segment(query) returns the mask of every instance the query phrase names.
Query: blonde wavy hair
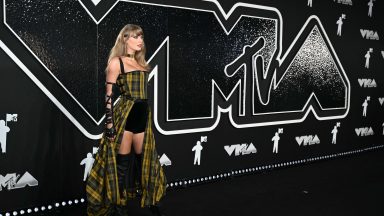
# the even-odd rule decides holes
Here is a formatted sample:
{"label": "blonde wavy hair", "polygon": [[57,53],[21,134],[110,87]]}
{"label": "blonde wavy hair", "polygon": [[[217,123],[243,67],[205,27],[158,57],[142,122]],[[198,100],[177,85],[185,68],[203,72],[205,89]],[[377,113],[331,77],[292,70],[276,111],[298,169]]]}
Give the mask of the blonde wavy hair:
{"label": "blonde wavy hair", "polygon": [[[127,55],[126,42],[131,36],[140,36],[140,35],[144,36],[143,30],[140,26],[133,24],[126,24],[120,31],[117,37],[114,45],[109,53],[108,62],[107,66],[110,62],[112,58]],[[135,56],[134,57],[138,64],[145,68],[147,70],[151,69],[150,68],[149,64],[145,61],[146,47],[143,39],[143,45],[141,50],[135,52]],[[106,71],[107,73],[107,69],[106,67]]]}

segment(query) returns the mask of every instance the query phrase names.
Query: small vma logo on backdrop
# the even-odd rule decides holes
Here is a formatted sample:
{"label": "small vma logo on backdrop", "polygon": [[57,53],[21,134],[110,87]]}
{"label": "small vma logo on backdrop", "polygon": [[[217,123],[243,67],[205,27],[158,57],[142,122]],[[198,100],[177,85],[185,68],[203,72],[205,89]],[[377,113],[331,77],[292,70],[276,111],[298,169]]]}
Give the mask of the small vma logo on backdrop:
{"label": "small vma logo on backdrop", "polygon": [[337,140],[337,137],[338,129],[340,126],[341,125],[340,122],[339,123],[338,121],[331,132],[332,136],[332,144],[336,144]]}
{"label": "small vma logo on backdrop", "polygon": [[316,135],[304,135],[306,136],[295,137],[296,140],[299,146],[305,146],[309,145],[320,144],[320,140],[318,136]]}
{"label": "small vma logo on backdrop", "polygon": [[18,189],[26,187],[27,185],[31,187],[36,186],[38,186],[38,182],[29,172],[25,172],[23,176],[20,179],[20,175],[18,175],[15,173],[7,174],[4,176],[0,175],[0,192],[4,188],[8,190]]}
{"label": "small vma logo on backdrop", "polygon": [[368,16],[371,17],[372,17],[373,3],[374,0],[370,0],[367,5],[368,5]]}
{"label": "small vma logo on backdrop", "polygon": [[80,165],[84,165],[84,170],[83,181],[87,181],[86,180],[90,173],[94,162],[95,160],[93,156],[94,155],[97,153],[99,148],[97,147],[93,147],[92,153],[88,152],[86,158],[83,159],[80,163]]}
{"label": "small vma logo on backdrop", "polygon": [[367,115],[368,102],[370,101],[370,96],[367,96],[362,105],[363,109],[363,113],[362,116],[364,117],[368,116]]}
{"label": "small vma logo on backdrop", "polygon": [[383,126],[383,130],[382,135],[384,135],[384,121],[382,125]]}
{"label": "small vma logo on backdrop", "polygon": [[0,120],[0,141],[1,153],[6,153],[7,139],[7,133],[10,132],[10,128],[7,123],[10,122],[17,122],[17,119],[18,115],[16,114],[6,114],[6,120]]}
{"label": "small vma logo on backdrop", "polygon": [[373,48],[369,48],[369,49],[366,53],[364,57],[365,57],[366,61],[365,59],[365,68],[369,69],[370,60],[371,56],[371,53],[373,53]]}
{"label": "small vma logo on backdrop", "polygon": [[172,163],[168,156],[164,153],[163,153],[159,160],[159,161],[162,167],[163,166],[171,166],[172,164]]}
{"label": "small vma logo on backdrop", "polygon": [[243,143],[241,144],[237,144],[224,146],[225,151],[227,152],[229,156],[232,156],[233,152],[236,153],[233,155],[237,156],[242,155],[254,154],[257,153],[257,150],[253,144],[254,143],[246,144],[248,143]]}
{"label": "small vma logo on backdrop", "polygon": [[360,29],[361,34],[364,39],[373,40],[379,40],[379,33],[378,35],[377,31],[362,29]]}
{"label": "small vma logo on backdrop", "polygon": [[203,149],[202,143],[205,142],[207,142],[207,136],[201,136],[200,140],[196,142],[196,145],[192,148],[193,149],[191,150],[195,152],[194,161],[194,165],[200,165],[201,159],[201,152]]}
{"label": "small vma logo on backdrop", "polygon": [[336,23],[337,25],[337,35],[340,36],[341,36],[342,31],[343,19],[346,19],[346,14],[342,14],[339,18]]}
{"label": "small vma logo on backdrop", "polygon": [[363,78],[365,79],[358,79],[358,84],[359,82],[360,87],[369,88],[373,88],[377,87],[377,83],[376,83],[375,79],[367,79]]}
{"label": "small vma logo on backdrop", "polygon": [[360,128],[355,128],[355,133],[356,131],[357,136],[369,136],[374,135],[374,131],[373,131],[372,127],[364,127]]}
{"label": "small vma logo on backdrop", "polygon": [[273,153],[277,154],[278,153],[278,149],[279,145],[280,135],[278,135],[283,133],[283,128],[279,128],[277,132],[274,133],[276,134],[272,137],[271,141],[273,142]]}
{"label": "small vma logo on backdrop", "polygon": [[352,7],[353,3],[352,0],[337,0],[337,3],[347,5],[351,5]]}

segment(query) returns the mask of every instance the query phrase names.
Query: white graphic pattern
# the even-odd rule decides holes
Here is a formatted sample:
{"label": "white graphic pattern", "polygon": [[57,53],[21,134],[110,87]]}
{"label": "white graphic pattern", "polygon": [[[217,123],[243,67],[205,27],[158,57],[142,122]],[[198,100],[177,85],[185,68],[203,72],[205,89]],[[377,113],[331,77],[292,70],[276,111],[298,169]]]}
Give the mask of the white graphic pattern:
{"label": "white graphic pattern", "polygon": [[368,16],[371,17],[372,17],[373,2],[373,0],[370,0],[367,5],[368,5]]}
{"label": "white graphic pattern", "polygon": [[159,160],[162,167],[163,166],[168,166],[172,165],[172,163],[168,156],[165,154],[163,154],[160,158]]}
{"label": "white graphic pattern", "polygon": [[17,122],[17,119],[18,115],[16,114],[6,114],[6,121],[2,120],[0,120],[0,137],[1,151],[2,149],[1,153],[6,153],[7,145],[7,133],[10,132],[10,128],[7,123],[10,122]]}
{"label": "white graphic pattern", "polygon": [[205,142],[207,142],[207,136],[202,136],[199,141],[197,141],[195,146],[191,149],[195,152],[194,161],[194,165],[200,165],[201,157],[201,152],[203,149],[202,143]]}
{"label": "white graphic pattern", "polygon": [[338,129],[336,128],[340,127],[340,122],[337,122],[332,131],[330,132],[333,134],[332,139],[332,144],[336,144],[337,140],[337,137]]}
{"label": "white graphic pattern", "polygon": [[84,170],[84,172],[83,181],[87,181],[86,180],[89,175],[92,168],[93,164],[95,160],[93,157],[92,153],[87,153],[87,157],[83,159],[80,163],[80,165],[85,165]]}
{"label": "white graphic pattern", "polygon": [[280,137],[279,134],[282,134],[283,132],[283,128],[279,128],[278,130],[272,138],[271,140],[273,143],[273,153],[276,153],[277,155],[278,151]]}
{"label": "white graphic pattern", "polygon": [[345,14],[342,14],[339,18],[336,23],[337,25],[337,35],[340,36],[341,36],[342,32],[341,34],[342,30],[343,20],[344,18],[345,20],[346,16]]}
{"label": "white graphic pattern", "polygon": [[0,175],[0,190],[1,192],[3,187],[4,187],[8,190],[18,189],[23,188],[27,186],[33,187],[38,185],[38,181],[28,172],[25,172],[21,178],[20,179],[20,175],[18,175],[15,173],[7,174],[4,176]]}
{"label": "white graphic pattern", "polygon": [[312,0],[308,0],[307,5],[307,6],[312,7],[312,3],[313,1]]}
{"label": "white graphic pattern", "polygon": [[373,48],[370,48],[367,52],[364,57],[365,57],[366,61],[365,62],[365,68],[367,68],[368,70],[369,66],[369,63],[371,55],[372,52],[373,54]]}
{"label": "white graphic pattern", "polygon": [[368,116],[367,115],[368,101],[370,101],[370,96],[367,96],[367,97],[364,101],[362,105],[363,109],[363,115],[362,113],[363,117],[364,117]]}

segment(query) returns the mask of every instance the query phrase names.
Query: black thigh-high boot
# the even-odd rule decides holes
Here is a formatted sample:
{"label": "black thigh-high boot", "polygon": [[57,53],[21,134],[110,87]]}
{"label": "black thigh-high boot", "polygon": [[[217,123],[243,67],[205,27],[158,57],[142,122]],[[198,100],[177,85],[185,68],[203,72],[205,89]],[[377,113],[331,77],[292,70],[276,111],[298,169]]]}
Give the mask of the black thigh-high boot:
{"label": "black thigh-high boot", "polygon": [[142,194],[142,187],[141,183],[142,171],[142,155],[141,153],[139,154],[135,154],[135,160],[136,158],[135,165],[135,181],[137,182],[137,186],[138,190],[136,192],[138,196],[141,196]]}
{"label": "black thigh-high boot", "polygon": [[162,207],[161,206],[160,202],[155,205],[151,205],[150,208],[151,211],[154,215],[159,216],[165,216],[165,214]]}
{"label": "black thigh-high boot", "polygon": [[[126,154],[117,154],[116,160],[117,168],[118,185],[120,194],[120,198],[124,196],[124,190],[126,190],[126,184],[125,184],[127,176],[127,173],[129,169],[129,166],[131,162],[132,154],[130,153]],[[116,214],[114,215],[127,215],[127,210],[126,206],[116,206]]]}
{"label": "black thigh-high boot", "polygon": [[128,172],[129,166],[131,162],[131,158],[132,154],[130,153],[126,154],[117,154],[116,162],[117,164],[118,185],[119,186],[120,196],[122,196],[124,191],[126,188],[126,184],[125,184],[127,172]]}

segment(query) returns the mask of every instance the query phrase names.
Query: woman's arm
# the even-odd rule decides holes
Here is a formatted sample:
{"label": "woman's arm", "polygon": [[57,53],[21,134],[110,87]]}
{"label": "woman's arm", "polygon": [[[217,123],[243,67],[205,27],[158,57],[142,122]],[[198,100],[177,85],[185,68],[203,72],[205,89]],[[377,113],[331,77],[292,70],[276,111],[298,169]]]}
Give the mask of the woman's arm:
{"label": "woman's arm", "polygon": [[116,132],[114,127],[113,114],[113,85],[116,84],[116,81],[119,74],[119,66],[120,66],[119,62],[118,57],[114,57],[116,58],[112,58],[108,65],[107,69],[106,80],[106,92],[105,96],[106,110],[106,121],[105,134],[109,139],[113,139],[115,138]]}

